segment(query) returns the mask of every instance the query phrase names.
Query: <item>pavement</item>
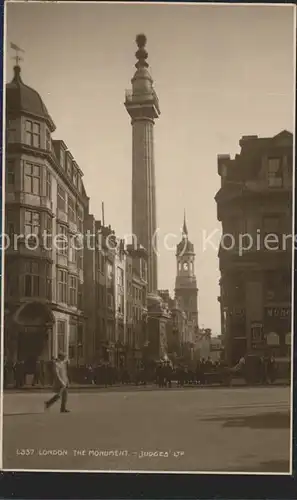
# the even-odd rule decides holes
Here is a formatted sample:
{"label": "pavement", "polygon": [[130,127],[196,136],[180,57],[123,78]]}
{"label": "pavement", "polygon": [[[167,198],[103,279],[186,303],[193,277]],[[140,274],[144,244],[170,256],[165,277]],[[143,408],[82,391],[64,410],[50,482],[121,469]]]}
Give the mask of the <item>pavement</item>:
{"label": "pavement", "polygon": [[44,400],[51,395],[43,391],[11,393],[4,393],[3,469],[32,470],[150,471],[226,472],[290,473],[290,387],[260,387],[206,388],[194,390],[182,389],[161,389],[148,387],[134,390],[129,389],[73,392],[69,394],[70,414],[60,414],[58,403],[48,411],[44,412]]}

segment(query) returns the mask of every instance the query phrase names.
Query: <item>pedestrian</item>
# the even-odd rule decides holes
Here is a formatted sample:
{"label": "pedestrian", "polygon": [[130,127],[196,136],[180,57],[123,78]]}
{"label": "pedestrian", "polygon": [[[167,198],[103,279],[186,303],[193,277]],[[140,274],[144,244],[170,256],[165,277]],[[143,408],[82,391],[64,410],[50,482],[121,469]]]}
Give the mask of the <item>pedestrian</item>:
{"label": "pedestrian", "polygon": [[54,385],[54,390],[56,394],[50,399],[45,402],[45,409],[49,409],[53,404],[61,398],[61,402],[60,413],[67,413],[70,411],[66,407],[67,400],[68,384],[69,384],[67,370],[67,362],[66,357],[64,353],[59,353],[58,358],[54,363],[54,378],[55,376]]}

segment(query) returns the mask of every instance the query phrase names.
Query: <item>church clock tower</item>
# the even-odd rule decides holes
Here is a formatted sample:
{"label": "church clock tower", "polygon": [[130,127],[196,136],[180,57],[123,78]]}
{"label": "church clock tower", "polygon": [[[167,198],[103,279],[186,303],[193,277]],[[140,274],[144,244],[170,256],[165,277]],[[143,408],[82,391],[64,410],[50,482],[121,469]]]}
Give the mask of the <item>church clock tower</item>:
{"label": "church clock tower", "polygon": [[182,239],[177,246],[176,256],[177,262],[177,272],[175,286],[175,296],[181,309],[186,313],[188,321],[192,323],[194,329],[193,334],[195,335],[198,325],[198,291],[194,265],[195,265],[195,258],[194,245],[189,240],[188,235],[188,231],[186,223],[186,218],[184,215],[184,220],[182,234]]}

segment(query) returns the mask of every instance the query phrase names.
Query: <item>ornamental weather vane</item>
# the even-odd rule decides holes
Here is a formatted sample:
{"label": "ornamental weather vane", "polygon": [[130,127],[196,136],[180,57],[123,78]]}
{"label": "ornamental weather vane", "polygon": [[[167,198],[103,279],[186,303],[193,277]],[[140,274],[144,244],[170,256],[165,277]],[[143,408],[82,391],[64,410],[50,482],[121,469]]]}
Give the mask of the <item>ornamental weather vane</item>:
{"label": "ornamental weather vane", "polygon": [[148,58],[148,54],[145,48],[145,47],[147,40],[146,36],[143,34],[138,34],[136,37],[136,43],[138,47],[138,49],[135,55],[138,60],[136,64],[135,65],[137,69],[147,67],[149,66],[146,60]]}
{"label": "ornamental weather vane", "polygon": [[22,56],[21,58],[19,54],[20,52],[23,53],[26,52],[14,43],[10,43],[10,47],[15,51],[15,56],[11,57],[16,61],[16,66],[19,66],[19,62],[23,60]]}

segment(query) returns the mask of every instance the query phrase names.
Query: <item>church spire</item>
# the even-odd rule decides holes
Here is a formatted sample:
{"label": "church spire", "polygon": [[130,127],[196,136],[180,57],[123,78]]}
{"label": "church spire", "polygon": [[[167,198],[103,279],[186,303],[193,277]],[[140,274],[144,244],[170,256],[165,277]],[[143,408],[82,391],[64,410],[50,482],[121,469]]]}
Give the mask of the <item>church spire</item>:
{"label": "church spire", "polygon": [[184,209],[184,219],[182,233],[184,237],[187,237],[188,235],[188,231],[186,221],[186,212]]}

